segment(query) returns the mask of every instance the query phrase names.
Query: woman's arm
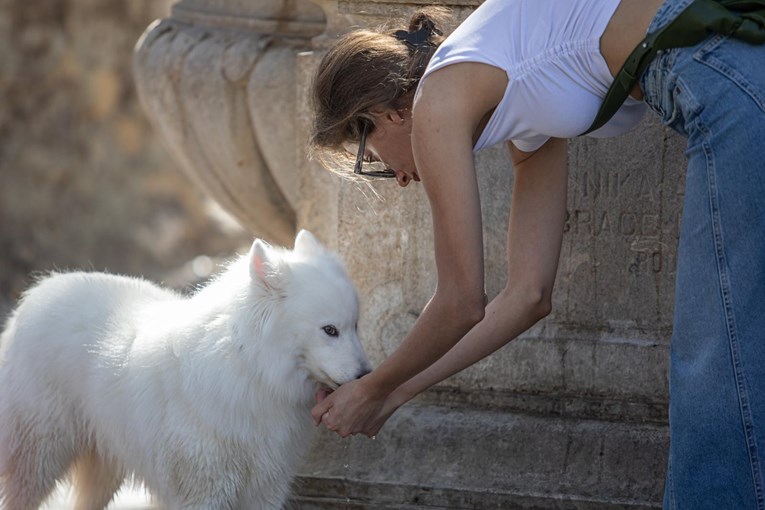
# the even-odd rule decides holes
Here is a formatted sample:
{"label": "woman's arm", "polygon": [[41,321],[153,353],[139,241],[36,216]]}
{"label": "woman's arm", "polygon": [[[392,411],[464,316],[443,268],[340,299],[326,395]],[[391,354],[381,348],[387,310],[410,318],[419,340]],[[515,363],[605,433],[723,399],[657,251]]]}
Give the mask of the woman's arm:
{"label": "woman's arm", "polygon": [[[484,317],[483,247],[479,197],[472,157],[472,137],[483,113],[491,110],[503,93],[507,80],[497,79],[497,69],[481,65],[466,65],[448,67],[433,74],[425,83],[415,110],[415,121],[412,135],[416,162],[432,208],[438,281],[436,292],[399,348],[376,370],[358,381],[345,385],[311,411],[315,420],[344,435],[367,430],[378,415],[388,395],[438,360]],[[490,323],[490,338],[502,337],[504,344],[539,318],[536,309],[504,303],[515,308],[513,324],[495,320],[506,313],[498,313],[495,306],[488,310],[495,315]],[[539,257],[529,255],[529,249],[522,247],[514,254],[537,262]],[[480,83],[490,83],[481,94],[465,94],[480,88]],[[540,150],[532,159],[541,161],[548,151]],[[557,256],[556,252],[550,279],[554,279]],[[456,101],[449,97],[459,91],[462,95]],[[442,363],[430,373],[442,373]],[[551,272],[532,269],[527,274]],[[518,207],[528,200],[519,198]],[[516,190],[520,182],[516,176]]]}
{"label": "woman's arm", "polygon": [[413,112],[412,146],[416,164],[431,207],[437,280],[437,289],[410,332],[396,350],[369,378],[379,392],[386,395],[433,363],[456,344],[484,315],[484,263],[480,201],[472,150],[473,133],[482,116],[498,102],[506,87],[506,76],[503,71],[481,64],[450,66],[434,73],[422,84]]}
{"label": "woman's arm", "polygon": [[566,140],[552,139],[535,153],[525,154],[510,146],[514,164],[514,183],[508,237],[508,282],[505,288],[487,307],[484,319],[473,328],[448,352],[431,366],[403,384],[392,393],[378,418],[366,432],[373,435],[396,408],[428,388],[484,358],[509,342],[550,312],[551,297],[561,246],[567,194],[567,181]]}
{"label": "woman's arm", "polygon": [[[412,146],[416,166],[430,203],[433,217],[434,239],[438,281],[436,291],[399,347],[375,370],[359,380],[345,384],[312,409],[313,419],[344,436],[367,429],[370,421],[378,414],[388,395],[405,382],[432,364],[450,349],[484,316],[484,275],[481,213],[477,182],[473,162],[472,139],[475,128],[483,115],[497,104],[508,82],[503,71],[481,64],[458,64],[433,72],[421,86],[413,108]],[[501,73],[499,82],[495,73]]]}

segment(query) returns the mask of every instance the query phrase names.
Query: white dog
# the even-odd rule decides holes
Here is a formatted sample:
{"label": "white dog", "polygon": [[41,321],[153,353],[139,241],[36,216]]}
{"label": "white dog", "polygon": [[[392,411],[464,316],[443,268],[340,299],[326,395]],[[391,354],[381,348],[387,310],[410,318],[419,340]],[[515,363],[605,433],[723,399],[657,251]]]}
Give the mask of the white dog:
{"label": "white dog", "polygon": [[104,509],[127,477],[142,482],[163,509],[281,509],[287,497],[296,465],[309,442],[313,428],[310,413],[316,383],[334,388],[367,373],[370,367],[357,335],[358,301],[356,291],[338,259],[317,242],[309,232],[299,232],[294,251],[273,248],[256,239],[248,255],[235,262],[213,282],[186,298],[143,280],[100,273],[66,273],[47,276],[25,294],[0,338],[0,507],[9,510],[36,509],[69,472],[75,488],[77,510]]}

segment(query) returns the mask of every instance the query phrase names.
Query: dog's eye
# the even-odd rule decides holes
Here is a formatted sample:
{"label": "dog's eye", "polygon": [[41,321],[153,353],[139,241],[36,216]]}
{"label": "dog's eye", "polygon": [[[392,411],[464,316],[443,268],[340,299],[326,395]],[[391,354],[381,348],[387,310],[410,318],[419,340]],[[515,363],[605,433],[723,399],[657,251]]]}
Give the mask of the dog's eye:
{"label": "dog's eye", "polygon": [[324,332],[328,335],[332,337],[336,337],[339,335],[338,331],[335,326],[331,325],[327,325],[322,328]]}

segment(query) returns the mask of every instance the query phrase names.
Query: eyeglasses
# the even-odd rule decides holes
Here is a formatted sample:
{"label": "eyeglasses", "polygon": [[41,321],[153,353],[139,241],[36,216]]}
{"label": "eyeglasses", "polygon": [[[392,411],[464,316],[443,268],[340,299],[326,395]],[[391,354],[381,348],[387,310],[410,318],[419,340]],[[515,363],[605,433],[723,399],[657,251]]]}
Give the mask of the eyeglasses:
{"label": "eyeglasses", "polygon": [[354,168],[354,174],[370,177],[381,178],[395,178],[395,173],[389,169],[385,168],[381,170],[365,171],[362,170],[362,166],[364,161],[365,147],[367,133],[369,126],[369,122],[364,122],[363,127],[361,131],[357,156]]}

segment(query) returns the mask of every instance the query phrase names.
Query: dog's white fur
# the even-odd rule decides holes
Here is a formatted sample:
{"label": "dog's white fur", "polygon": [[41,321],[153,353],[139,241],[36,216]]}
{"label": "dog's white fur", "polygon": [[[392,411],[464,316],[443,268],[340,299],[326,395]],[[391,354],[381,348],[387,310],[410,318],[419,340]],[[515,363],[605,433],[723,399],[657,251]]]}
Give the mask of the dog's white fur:
{"label": "dog's white fur", "polygon": [[297,463],[310,440],[312,427],[310,413],[316,381],[334,387],[366,373],[370,367],[357,336],[358,301],[356,291],[337,258],[318,243],[309,232],[298,233],[294,251],[273,248],[256,239],[249,253],[235,262],[213,282],[186,298],[143,280],[100,273],[63,273],[50,275],[26,292],[0,338],[0,507],[9,510],[36,509],[69,471],[77,494],[77,510],[103,509],[127,477],[143,482],[161,508],[206,509],[277,509],[283,507]]}

